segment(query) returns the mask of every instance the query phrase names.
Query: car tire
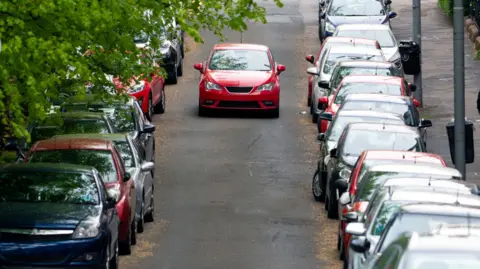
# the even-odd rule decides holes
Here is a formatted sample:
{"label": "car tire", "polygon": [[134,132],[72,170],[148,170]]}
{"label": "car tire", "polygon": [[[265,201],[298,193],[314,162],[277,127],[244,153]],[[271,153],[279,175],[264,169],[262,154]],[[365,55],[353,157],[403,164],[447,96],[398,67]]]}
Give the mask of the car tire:
{"label": "car tire", "polygon": [[199,105],[198,110],[198,116],[201,117],[205,117],[209,116],[209,112],[208,108],[205,108]]}
{"label": "car tire", "polygon": [[168,74],[167,79],[167,83],[170,84],[176,84],[178,83],[178,79],[177,68],[175,67],[172,68],[174,69],[172,73]]}
{"label": "car tire", "polygon": [[154,109],[155,113],[162,114],[164,114],[166,109],[166,100],[165,91],[165,87],[163,87],[162,90],[161,98],[159,102],[155,105]]}
{"label": "car tire", "polygon": [[271,111],[270,110],[271,118],[279,118],[280,114],[280,109],[278,105],[277,108],[276,108]]}
{"label": "car tire", "polygon": [[312,115],[312,123],[317,123],[319,115],[318,114],[314,112]]}
{"label": "car tire", "polygon": [[327,217],[330,219],[337,219],[338,215],[338,204],[333,197],[337,196],[335,191],[336,191],[334,187],[330,186],[329,190],[328,208],[327,213]]}
{"label": "car tire", "polygon": [[311,107],[312,103],[312,99],[310,95],[307,100],[307,106]]}
{"label": "car tire", "polygon": [[131,228],[131,224],[127,232],[126,240],[121,242],[120,241],[119,250],[121,255],[130,255],[132,251],[132,243],[131,241],[132,237],[131,232],[132,234]]}
{"label": "car tire", "polygon": [[137,233],[143,233],[144,231],[144,211],[145,203],[144,198],[145,200],[144,194],[143,192],[142,197],[142,202],[141,209],[140,218],[137,222]]}
{"label": "car tire", "polygon": [[131,245],[136,245],[137,241],[137,221],[134,219],[131,224]]}
{"label": "car tire", "polygon": [[154,220],[154,210],[155,206],[154,199],[154,188],[152,188],[152,193],[150,199],[151,199],[150,204],[150,208],[147,214],[145,215],[144,220],[146,222],[153,222]]}
{"label": "car tire", "polygon": [[152,103],[152,98],[151,94],[149,94],[148,103],[147,113],[145,115],[148,120],[151,121],[153,120],[154,109]]}
{"label": "car tire", "polygon": [[341,248],[341,239],[340,235],[337,235],[337,250],[340,250]]}
{"label": "car tire", "polygon": [[109,262],[109,269],[118,269],[119,265],[119,251],[118,240],[115,244],[115,252],[114,256]]}
{"label": "car tire", "polygon": [[309,110],[311,116],[312,115],[314,114],[314,108],[312,103],[310,106],[310,112]]}
{"label": "car tire", "polygon": [[340,261],[344,261],[345,259],[345,249],[342,242],[340,242],[340,244],[339,251],[340,251],[339,255],[339,259]]}
{"label": "car tire", "polygon": [[178,67],[177,68],[177,74],[180,78],[183,74],[183,59],[181,59]]}
{"label": "car tire", "polygon": [[322,44],[323,42],[323,36],[321,27],[321,23],[319,23],[318,28],[318,32],[319,40]]}
{"label": "car tire", "polygon": [[[321,172],[317,169],[312,179],[312,193],[314,198],[317,202],[321,202],[324,201],[325,197],[325,193],[321,190],[321,181],[320,176]],[[318,185],[318,186],[316,185],[317,183]],[[319,187],[318,188],[318,189],[315,188]]]}

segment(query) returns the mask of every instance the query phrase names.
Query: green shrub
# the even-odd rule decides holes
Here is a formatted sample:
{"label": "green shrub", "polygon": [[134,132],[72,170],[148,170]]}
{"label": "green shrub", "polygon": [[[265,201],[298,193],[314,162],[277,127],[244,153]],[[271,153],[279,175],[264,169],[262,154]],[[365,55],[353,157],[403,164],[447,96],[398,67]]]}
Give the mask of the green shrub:
{"label": "green shrub", "polygon": [[[438,0],[438,5],[443,11],[447,16],[452,17],[453,15],[453,8],[454,0]],[[464,8],[464,16],[469,16],[470,6],[475,4],[475,2],[471,0],[463,0]]]}

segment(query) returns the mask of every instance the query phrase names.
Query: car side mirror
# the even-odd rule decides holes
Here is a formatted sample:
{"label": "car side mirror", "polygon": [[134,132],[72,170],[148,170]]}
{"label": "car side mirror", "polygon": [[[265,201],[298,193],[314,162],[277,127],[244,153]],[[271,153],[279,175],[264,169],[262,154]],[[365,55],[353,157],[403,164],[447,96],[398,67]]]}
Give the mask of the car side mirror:
{"label": "car side mirror", "polygon": [[420,123],[419,128],[423,128],[432,127],[432,123],[431,120],[425,119],[421,119]]}
{"label": "car side mirror", "polygon": [[307,70],[307,74],[317,76],[319,75],[318,69],[315,67],[309,67]]}
{"label": "car side mirror", "polygon": [[411,92],[415,92],[417,88],[418,87],[414,84],[410,84],[410,82],[408,85]]}
{"label": "car side mirror", "polygon": [[414,103],[415,107],[419,107],[420,105],[420,103],[417,99],[413,98],[413,105]]}
{"label": "car side mirror", "polygon": [[340,197],[339,201],[341,205],[345,206],[346,205],[350,203],[351,202],[350,193],[346,192],[344,192]]}
{"label": "car side mirror", "polygon": [[336,158],[337,156],[337,148],[335,148],[331,150],[330,153],[330,157],[332,158]]}
{"label": "car side mirror", "polygon": [[203,63],[195,63],[194,65],[194,69],[198,70],[199,72],[203,74],[204,70],[204,68]]}
{"label": "car side mirror", "polygon": [[108,196],[106,200],[108,204],[109,200],[111,201],[109,202],[113,204],[113,207],[120,199],[120,191],[118,189],[112,188],[107,190],[107,194]]}
{"label": "car side mirror", "polygon": [[325,138],[325,134],[323,133],[319,133],[317,136],[317,141],[322,142],[323,142]]}
{"label": "car side mirror", "polygon": [[358,217],[359,217],[357,212],[351,211],[352,212],[347,212],[342,215],[342,219],[345,221],[346,221],[350,223],[356,222],[358,221]]}
{"label": "car side mirror", "polygon": [[[370,243],[366,237],[364,236],[360,236],[360,237],[352,239],[350,243],[350,247],[356,252],[361,253],[365,253],[370,247]],[[347,226],[350,225],[349,223]],[[352,222],[351,224],[353,224]]]}
{"label": "car side mirror", "polygon": [[328,89],[329,87],[329,83],[326,81],[319,81],[318,84],[319,87],[324,89]]}
{"label": "car side mirror", "polygon": [[142,133],[151,133],[155,132],[156,127],[154,126],[156,125],[150,124],[146,124],[143,126],[143,130]]}
{"label": "car side mirror", "polygon": [[286,67],[284,65],[278,64],[277,67],[277,74],[280,74],[286,70]]}
{"label": "car side mirror", "polygon": [[307,62],[309,62],[313,64],[315,59],[316,58],[312,55],[307,55],[305,58]]}
{"label": "car side mirror", "polygon": [[395,12],[390,12],[388,17],[391,19],[395,18],[397,15],[397,13]]}
{"label": "car side mirror", "polygon": [[127,172],[125,172],[123,179],[124,182],[126,182],[130,180],[131,178],[131,174]]}
{"label": "car side mirror", "polygon": [[390,0],[385,0],[384,4],[387,5],[391,5],[392,3],[392,1]]}
{"label": "car side mirror", "polygon": [[149,172],[153,170],[154,170],[155,166],[156,165],[152,162],[144,162],[141,166],[141,171],[144,172]]}
{"label": "car side mirror", "polygon": [[320,119],[328,121],[332,121],[333,115],[332,117],[332,113],[328,112],[324,112],[320,114],[319,115],[319,119]]}
{"label": "car side mirror", "polygon": [[341,193],[346,191],[348,188],[348,184],[347,180],[343,178],[340,178],[335,181],[335,186]]}
{"label": "car side mirror", "polygon": [[349,223],[346,227],[346,233],[356,236],[363,236],[366,231],[364,224],[365,223],[355,222],[351,222],[353,223]]}

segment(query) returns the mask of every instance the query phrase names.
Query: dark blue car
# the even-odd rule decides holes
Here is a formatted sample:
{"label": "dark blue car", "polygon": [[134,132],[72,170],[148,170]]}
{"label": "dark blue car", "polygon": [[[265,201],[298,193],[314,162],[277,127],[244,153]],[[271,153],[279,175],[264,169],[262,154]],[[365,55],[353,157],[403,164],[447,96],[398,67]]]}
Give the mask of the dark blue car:
{"label": "dark blue car", "polygon": [[119,219],[115,207],[116,201],[109,196],[98,173],[94,168],[81,166],[62,164],[14,164],[0,168],[0,268],[112,268],[118,268],[118,235]]}
{"label": "dark blue car", "polygon": [[320,0],[319,15],[319,38],[322,43],[324,39],[332,35],[338,25],[345,24],[389,24],[390,19],[398,15],[394,12],[389,12],[389,6],[392,0],[331,0],[327,3]]}

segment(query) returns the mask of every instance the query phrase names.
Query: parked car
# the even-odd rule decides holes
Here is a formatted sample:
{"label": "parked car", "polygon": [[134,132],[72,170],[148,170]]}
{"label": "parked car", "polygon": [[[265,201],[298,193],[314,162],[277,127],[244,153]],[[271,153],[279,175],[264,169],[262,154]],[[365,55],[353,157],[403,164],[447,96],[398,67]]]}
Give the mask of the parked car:
{"label": "parked car", "polygon": [[77,267],[118,268],[118,241],[119,219],[115,206],[116,198],[108,193],[97,170],[91,167],[62,164],[38,164],[18,164],[8,165],[0,168],[0,194],[2,205],[0,212],[1,225],[0,256],[0,262],[4,268],[16,267],[31,268],[72,268]]}
{"label": "parked car", "polygon": [[389,25],[383,24],[344,24],[337,27],[332,36],[340,36],[353,37],[373,39],[378,40],[387,60],[392,63],[399,71],[403,73],[403,68],[400,55],[397,41]]}
{"label": "parked car", "polygon": [[[385,61],[385,57],[380,49],[372,48],[354,48],[347,46],[336,46],[328,49],[320,60],[319,68],[311,67],[307,69],[307,73],[314,76],[315,85],[316,84],[321,81],[329,81],[333,70],[339,61],[352,60],[379,61]],[[329,96],[331,93],[327,91],[327,89],[319,87],[315,87],[315,91],[312,92],[312,97],[315,105],[319,97],[325,96]],[[311,107],[310,111],[312,115],[312,122],[316,123],[319,113],[315,113],[318,108],[318,105]]]}
{"label": "parked car", "polygon": [[338,200],[341,194],[346,191],[346,188],[341,189],[337,188],[336,181],[341,178],[346,180],[350,177],[352,169],[361,153],[365,150],[403,150],[421,152],[425,152],[424,144],[417,129],[402,125],[379,123],[350,123],[345,128],[341,135],[336,147],[332,149],[324,162],[326,165],[326,174],[325,183],[321,183],[321,186],[325,186],[325,206],[328,212],[327,216],[330,218],[337,218],[338,214]]}
{"label": "parked car", "polygon": [[[480,198],[477,196],[456,194],[454,193],[450,195],[455,199],[440,203],[423,203],[402,205],[386,224],[376,246],[371,252],[372,253],[367,255],[369,247],[368,242],[365,237],[353,238],[350,243],[350,248],[357,252],[367,254],[364,266],[359,266],[358,269],[365,268],[374,268],[377,263],[378,259],[389,245],[400,235],[405,232],[409,232],[428,233],[442,225],[449,224],[478,224],[480,221]],[[349,223],[347,227],[346,231],[352,235],[363,234],[365,229],[363,223]]]}
{"label": "parked car", "polygon": [[119,150],[114,145],[112,142],[99,139],[71,138],[73,139],[52,139],[39,141],[34,144],[27,155],[25,161],[29,163],[59,163],[83,165],[95,167],[98,171],[101,178],[111,193],[118,197],[116,205],[120,221],[119,246],[121,254],[130,254],[132,245],[136,244],[137,223],[135,217],[136,200],[135,189],[135,185],[131,179],[131,174],[127,171]]}
{"label": "parked car", "polygon": [[205,116],[209,110],[218,109],[232,109],[261,110],[269,112],[275,118],[279,118],[280,104],[280,80],[279,75],[286,70],[284,65],[277,64],[274,60],[269,48],[263,45],[251,44],[230,43],[216,44],[212,49],[208,60],[204,63],[198,63],[193,66],[201,73],[199,84],[199,116]]}
{"label": "parked car", "polygon": [[79,134],[77,135],[66,135],[53,137],[56,139],[85,138],[102,139],[107,140],[112,142],[118,150],[124,162],[126,170],[130,174],[135,186],[136,194],[136,208],[135,208],[137,223],[137,232],[141,234],[144,230],[144,222],[152,222],[154,219],[154,173],[155,163],[145,160],[145,151],[142,145],[137,142],[131,135],[121,134],[109,134],[105,135],[99,134]]}
{"label": "parked car", "polygon": [[415,98],[378,94],[348,94],[344,99],[338,110],[366,110],[386,112],[402,115],[405,121],[405,124],[412,127],[418,127],[426,147],[427,143],[427,128],[431,127],[433,123],[429,120],[421,117],[417,109],[418,103]]}
{"label": "parked car", "polygon": [[105,114],[109,117],[115,128],[116,132],[121,133],[129,133],[136,142],[143,147],[145,152],[147,161],[155,162],[155,138],[154,133],[156,128],[144,115],[139,104],[135,98],[129,98],[126,103],[120,100],[107,102],[102,100],[96,95],[87,95],[84,99],[73,98],[66,100],[61,107],[62,111],[85,111],[106,113]]}
{"label": "parked car", "polygon": [[[340,37],[327,37],[322,44],[316,56],[316,57],[312,55],[308,55],[305,57],[306,61],[314,65],[318,69],[320,66],[320,60],[323,56],[327,49],[333,46],[341,45],[342,46],[348,46],[356,48],[372,48],[381,49],[380,45],[379,45],[378,41],[369,39],[358,38]],[[318,85],[314,83],[314,76],[309,74],[308,79],[308,100],[307,105],[310,106],[311,104],[312,92],[313,88],[318,87]]]}
{"label": "parked car", "polygon": [[[435,268],[442,269],[447,268],[480,268],[480,261],[477,256],[480,251],[478,244],[478,232],[476,228],[470,228],[473,234],[463,236],[459,235],[448,236],[432,234],[421,234],[413,232],[407,232],[398,236],[385,250],[376,263],[372,265],[372,268],[378,268],[383,264],[386,268],[397,269],[405,269],[410,268],[414,269]],[[466,227],[464,230],[470,229]]]}
{"label": "parked car", "polygon": [[[318,114],[323,111],[335,114],[338,109],[348,95],[361,93],[382,94],[400,96],[411,96],[412,92],[410,88],[403,78],[386,76],[370,75],[352,75],[350,76],[346,76],[339,82],[337,87],[333,93],[328,96],[320,96],[317,100],[313,100],[315,109],[314,113]],[[328,121],[321,121],[319,124],[323,133],[327,129]]]}
{"label": "parked car", "polygon": [[327,156],[329,156],[331,150],[336,147],[345,127],[350,123],[357,122],[365,122],[393,124],[403,124],[403,120],[400,116],[393,114],[370,111],[340,111],[332,118],[327,119],[333,122],[329,127],[325,133],[320,133],[317,137],[320,148],[320,152],[317,164],[317,171],[312,180],[312,193],[316,201],[325,201],[325,188],[327,173],[326,164],[324,161]]}

